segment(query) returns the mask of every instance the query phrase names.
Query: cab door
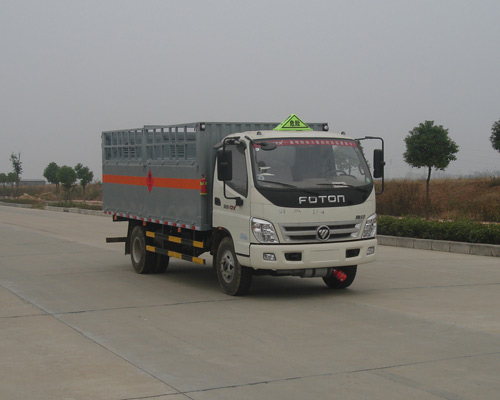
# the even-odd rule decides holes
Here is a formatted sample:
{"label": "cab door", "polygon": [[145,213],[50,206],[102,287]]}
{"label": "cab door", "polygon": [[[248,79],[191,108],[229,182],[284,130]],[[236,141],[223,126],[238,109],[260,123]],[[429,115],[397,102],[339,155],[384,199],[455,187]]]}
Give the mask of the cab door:
{"label": "cab door", "polygon": [[[249,177],[246,153],[246,146],[242,143],[226,144],[226,151],[231,152],[232,163],[232,179],[224,182],[219,180],[218,172],[216,167],[213,192],[214,193],[213,218],[213,227],[221,227],[229,232],[234,243],[235,251],[238,256],[239,260],[245,264],[240,256],[249,256],[250,232],[250,214]],[[217,163],[221,162],[218,158]]]}

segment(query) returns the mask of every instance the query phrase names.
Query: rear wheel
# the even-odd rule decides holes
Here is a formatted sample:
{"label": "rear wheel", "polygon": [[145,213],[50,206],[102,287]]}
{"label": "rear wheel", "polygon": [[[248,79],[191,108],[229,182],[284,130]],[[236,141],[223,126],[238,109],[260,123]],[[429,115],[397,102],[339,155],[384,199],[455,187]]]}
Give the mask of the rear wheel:
{"label": "rear wheel", "polygon": [[224,238],[219,245],[215,262],[217,275],[220,287],[221,287],[224,293],[235,296],[247,293],[250,287],[253,275],[251,269],[240,265],[236,257],[232,240],[229,238]]}
{"label": "rear wheel", "polygon": [[135,271],[140,274],[146,274],[154,272],[156,267],[155,262],[155,253],[150,252],[146,251],[146,241],[144,229],[140,226],[135,226],[132,231],[130,238],[130,251],[132,264]]}
{"label": "rear wheel", "polygon": [[154,272],[157,273],[163,273],[167,270],[169,263],[169,256],[157,253],[154,253],[155,257],[155,268]]}
{"label": "rear wheel", "polygon": [[357,266],[347,266],[341,267],[336,268],[343,272],[347,275],[346,279],[343,281],[338,280],[334,275],[327,277],[322,278],[325,283],[329,288],[334,289],[343,289],[349,287],[353,282],[355,278],[357,271]]}

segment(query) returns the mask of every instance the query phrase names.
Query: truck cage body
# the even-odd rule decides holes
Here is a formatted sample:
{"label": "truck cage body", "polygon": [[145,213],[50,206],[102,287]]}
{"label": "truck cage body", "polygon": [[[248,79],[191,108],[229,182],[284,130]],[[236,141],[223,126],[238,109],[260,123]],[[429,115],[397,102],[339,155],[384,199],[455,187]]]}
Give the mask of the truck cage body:
{"label": "truck cage body", "polygon": [[[210,122],[193,123],[172,125],[151,125],[135,129],[127,129],[102,132],[103,188],[103,209],[105,213],[122,218],[142,221],[201,231],[212,230],[212,210],[211,193],[216,153],[213,147],[227,136],[234,133],[242,133],[248,131],[272,130],[280,123]],[[324,131],[327,123],[308,123],[314,131]],[[207,182],[207,195],[200,194],[200,182],[203,176]]]}

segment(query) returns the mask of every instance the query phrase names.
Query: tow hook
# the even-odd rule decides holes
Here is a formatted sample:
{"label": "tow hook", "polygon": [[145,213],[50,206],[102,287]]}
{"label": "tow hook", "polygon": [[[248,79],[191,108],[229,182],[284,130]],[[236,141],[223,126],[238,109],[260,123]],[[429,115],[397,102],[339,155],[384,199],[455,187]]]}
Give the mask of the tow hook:
{"label": "tow hook", "polygon": [[348,275],[339,269],[334,268],[332,272],[333,275],[338,281],[343,282],[346,280],[347,276]]}

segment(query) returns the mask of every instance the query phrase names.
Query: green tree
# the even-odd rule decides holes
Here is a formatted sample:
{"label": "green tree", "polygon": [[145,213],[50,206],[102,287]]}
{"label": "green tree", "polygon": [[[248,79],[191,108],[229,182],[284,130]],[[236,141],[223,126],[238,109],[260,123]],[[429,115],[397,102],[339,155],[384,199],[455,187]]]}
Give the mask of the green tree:
{"label": "green tree", "polygon": [[11,187],[18,182],[18,175],[14,172],[9,172],[7,176],[7,183],[10,183]]}
{"label": "green tree", "polygon": [[0,173],[0,183],[4,185],[2,186],[5,186],[8,180],[6,179],[8,179],[6,174],[4,173]]}
{"label": "green tree", "polygon": [[405,139],[406,147],[406,151],[403,155],[406,163],[413,167],[418,168],[427,167],[428,171],[426,183],[426,195],[427,209],[428,211],[430,203],[429,190],[432,168],[439,170],[445,170],[451,161],[456,160],[455,154],[458,152],[458,145],[448,137],[448,130],[440,125],[434,125],[434,121],[426,121],[411,130]]}
{"label": "green tree", "polygon": [[491,129],[491,133],[490,140],[493,148],[499,152],[500,152],[500,120],[497,120],[493,125]]}
{"label": "green tree", "polygon": [[56,175],[58,180],[61,184],[64,190],[65,194],[65,200],[69,200],[71,190],[74,186],[77,179],[76,173],[74,169],[68,166],[64,165],[64,166],[60,167]]}
{"label": "green tree", "polygon": [[84,166],[80,163],[78,163],[75,167],[75,171],[77,175],[77,177],[80,181],[80,185],[82,186],[83,190],[83,194],[85,197],[85,189],[88,184],[92,182],[93,178],[93,172],[89,170],[88,166]]}
{"label": "green tree", "polygon": [[59,184],[60,182],[57,177],[57,172],[58,172],[60,168],[55,162],[50,162],[44,170],[43,175],[47,180],[48,182],[56,185],[56,189],[58,190],[59,188]]}
{"label": "green tree", "polygon": [[19,152],[17,155],[13,153],[11,153],[10,160],[12,163],[13,169],[13,173],[15,173],[16,177],[15,181],[17,190],[19,189],[19,183],[21,178],[22,170],[21,154]]}

